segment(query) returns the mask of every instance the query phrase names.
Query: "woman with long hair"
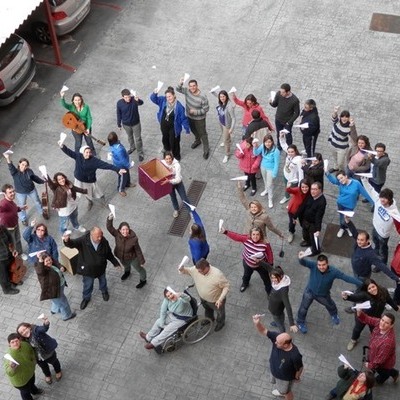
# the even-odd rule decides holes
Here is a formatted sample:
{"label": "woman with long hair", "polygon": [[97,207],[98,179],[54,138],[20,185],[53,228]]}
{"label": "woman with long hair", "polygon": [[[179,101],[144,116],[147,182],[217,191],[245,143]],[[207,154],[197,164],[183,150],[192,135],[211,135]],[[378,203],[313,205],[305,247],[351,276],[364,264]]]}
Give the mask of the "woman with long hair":
{"label": "woman with long hair", "polygon": [[194,222],[190,229],[190,237],[188,242],[194,266],[201,258],[207,259],[208,254],[210,249],[207,240],[204,225],[199,215],[195,209],[191,211]]}
{"label": "woman with long hair", "polygon": [[268,204],[269,208],[273,208],[273,183],[278,174],[279,165],[280,159],[280,152],[276,146],[273,139],[272,135],[266,135],[263,140],[262,144],[258,145],[258,142],[253,139],[253,152],[255,156],[261,155],[262,158],[260,168],[264,183],[266,189],[259,195],[263,196],[268,195]]}
{"label": "woman with long hair", "polygon": [[96,155],[96,153],[93,142],[91,137],[92,125],[92,117],[91,112],[89,106],[85,103],[83,98],[80,93],[74,93],[71,100],[71,103],[67,103],[65,99],[65,92],[61,91],[60,94],[61,99],[60,100],[62,106],[69,111],[73,113],[84,123],[85,127],[85,132],[81,134],[77,133],[72,130],[71,131],[75,141],[75,152],[78,153],[82,145],[82,137],[84,137],[87,145],[92,149],[93,155]]}
{"label": "woman with long hair", "polygon": [[73,185],[69,180],[65,174],[61,172],[57,172],[52,179],[48,176],[47,178],[47,182],[54,195],[51,207],[57,210],[59,217],[59,230],[62,235],[67,229],[69,221],[72,224],[73,228],[79,230],[79,232],[85,232],[86,230],[83,226],[79,225],[78,218],[78,210],[77,193],[87,194],[87,189],[82,189]]}
{"label": "woman with long hair", "polygon": [[[365,279],[363,284],[359,290],[353,294],[350,294],[346,292],[342,292],[342,298],[345,300],[360,303],[370,300],[371,308],[363,310],[368,316],[380,318],[385,309],[385,305],[389,304],[394,310],[398,311],[399,307],[393,300],[389,294],[388,290],[384,287],[378,284],[372,279]],[[346,349],[350,351],[355,347],[362,332],[366,324],[363,323],[355,316],[355,324],[353,330],[351,339]]]}
{"label": "woman with long hair", "polygon": [[347,157],[347,165],[345,171],[348,177],[353,178],[360,180],[360,177],[357,176],[356,173],[368,173],[371,168],[371,161],[369,157],[369,153],[362,150],[372,150],[368,136],[363,135],[359,135],[356,141],[356,145],[351,147]]}
{"label": "woman with long hair", "polygon": [[190,134],[189,122],[186,116],[184,107],[177,99],[173,87],[169,86],[165,92],[165,96],[159,96],[157,88],[150,96],[150,100],[159,107],[157,114],[157,119],[160,125],[162,136],[163,151],[171,151],[179,162],[181,157],[180,145],[181,133],[184,128],[186,134]]}
{"label": "woman with long hair", "polygon": [[38,364],[42,370],[45,377],[45,382],[50,385],[53,381],[49,365],[52,365],[55,371],[55,377],[58,382],[62,377],[62,372],[60,362],[58,359],[56,351],[58,344],[56,340],[47,334],[50,324],[48,317],[43,317],[43,326],[40,326],[24,322],[19,324],[17,327],[17,332],[21,339],[29,343],[34,348],[36,355]]}
{"label": "woman with long hair", "polygon": [[307,154],[307,157],[311,157],[315,155],[315,151],[317,139],[320,132],[320,119],[316,105],[316,103],[313,99],[309,99],[305,101],[303,109],[300,113],[300,124],[308,124],[308,128],[299,128],[302,134],[303,144]]}
{"label": "woman with long hair", "polygon": [[271,290],[271,283],[269,275],[266,269],[259,264],[263,261],[273,265],[273,253],[269,242],[265,240],[263,232],[260,228],[255,227],[250,230],[249,234],[240,234],[225,229],[222,226],[220,232],[224,234],[229,238],[235,241],[243,243],[244,247],[242,254],[244,272],[240,289],[242,293],[246,290],[249,285],[250,279],[254,271],[257,271],[261,278],[264,284],[265,290],[269,296]]}

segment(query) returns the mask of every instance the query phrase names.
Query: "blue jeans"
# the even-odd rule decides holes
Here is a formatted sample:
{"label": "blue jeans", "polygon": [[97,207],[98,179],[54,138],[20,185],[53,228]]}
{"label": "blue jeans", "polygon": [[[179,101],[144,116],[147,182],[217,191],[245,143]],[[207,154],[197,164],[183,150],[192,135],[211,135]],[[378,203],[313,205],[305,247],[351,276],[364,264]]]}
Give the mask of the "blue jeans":
{"label": "blue jeans", "polygon": [[[79,154],[81,146],[82,146],[82,138],[84,138],[87,145],[88,146],[92,149],[92,153],[94,157],[96,154],[96,153],[93,142],[91,137],[84,134],[78,134],[73,131],[71,131],[72,134],[75,140],[75,151],[78,155]],[[91,130],[90,128],[90,132],[91,134]]]}
{"label": "blue jeans", "polygon": [[[341,213],[339,213],[339,220],[340,228],[343,229],[348,229],[348,226],[345,221],[345,216]],[[353,211],[352,209],[344,207],[343,206],[338,204],[338,210],[343,211]]]}
{"label": "blue jeans", "polygon": [[68,319],[71,315],[72,313],[68,300],[65,295],[64,292],[65,285],[62,285],[60,289],[60,297],[51,299],[51,312],[54,313],[61,313],[61,316],[63,320],[64,320]]}
{"label": "blue jeans", "polygon": [[60,216],[59,219],[59,229],[62,235],[67,229],[67,227],[69,220],[74,228],[77,229],[79,228],[78,217],[78,208],[77,208],[68,216]]}
{"label": "blue jeans", "polygon": [[374,227],[372,234],[372,237],[375,248],[375,251],[385,264],[387,264],[388,260],[388,245],[389,237],[387,238],[382,238],[377,232]]}
{"label": "blue jeans", "polygon": [[[177,191],[182,200],[188,203],[190,203],[186,193],[185,188],[183,182],[179,183],[174,185],[172,185],[172,191],[170,194],[171,199],[174,210],[178,211],[179,210],[179,206],[176,194]],[[189,211],[191,210],[188,207]]]}
{"label": "blue jeans", "polygon": [[[34,190],[29,193],[25,194],[20,193],[16,193],[16,201],[17,205],[21,207],[22,206],[26,204],[27,198],[28,197],[33,201],[36,207],[39,214],[42,215],[43,213],[42,205],[37,192],[36,187]],[[23,210],[18,213],[20,221],[25,221],[27,218],[26,212],[27,211]]]}
{"label": "blue jeans", "polygon": [[[95,278],[88,276],[83,276],[83,299],[86,300],[90,300],[93,289],[94,282]],[[109,292],[108,291],[106,277],[106,276],[105,272],[104,274],[98,277],[99,283],[99,290],[103,293]]]}
{"label": "blue jeans", "polygon": [[303,294],[302,300],[298,311],[297,322],[303,324],[306,320],[308,310],[314,300],[325,306],[325,307],[331,316],[335,316],[338,313],[336,305],[329,294],[326,296],[317,296],[309,289],[307,287]]}

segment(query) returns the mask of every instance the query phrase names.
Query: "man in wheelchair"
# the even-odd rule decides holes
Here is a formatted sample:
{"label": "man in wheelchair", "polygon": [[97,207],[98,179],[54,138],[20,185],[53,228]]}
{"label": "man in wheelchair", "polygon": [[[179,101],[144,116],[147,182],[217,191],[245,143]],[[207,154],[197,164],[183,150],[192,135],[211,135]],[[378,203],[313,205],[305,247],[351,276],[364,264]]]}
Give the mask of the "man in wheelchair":
{"label": "man in wheelchair", "polygon": [[147,349],[150,350],[163,345],[166,339],[172,335],[181,327],[191,320],[195,314],[191,304],[191,297],[185,293],[177,293],[169,286],[164,289],[164,299],[161,306],[160,312],[160,316],[154,324],[147,334],[141,331],[139,334],[147,343],[143,346]]}

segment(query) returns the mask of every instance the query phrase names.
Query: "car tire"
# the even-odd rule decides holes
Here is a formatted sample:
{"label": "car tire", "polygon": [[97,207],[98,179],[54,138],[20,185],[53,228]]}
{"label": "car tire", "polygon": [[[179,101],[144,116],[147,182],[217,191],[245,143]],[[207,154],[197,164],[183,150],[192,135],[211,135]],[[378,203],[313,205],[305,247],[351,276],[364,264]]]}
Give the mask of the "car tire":
{"label": "car tire", "polygon": [[32,32],[36,40],[43,43],[47,44],[51,44],[51,38],[50,33],[48,27],[48,25],[42,22],[36,22],[32,24]]}

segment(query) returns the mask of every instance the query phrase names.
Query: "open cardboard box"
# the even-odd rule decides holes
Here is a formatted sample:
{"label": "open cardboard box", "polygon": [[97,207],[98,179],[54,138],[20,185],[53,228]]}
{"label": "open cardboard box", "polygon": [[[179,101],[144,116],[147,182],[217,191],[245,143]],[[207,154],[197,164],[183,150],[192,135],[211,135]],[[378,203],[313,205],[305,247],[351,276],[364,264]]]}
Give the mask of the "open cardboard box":
{"label": "open cardboard box", "polygon": [[172,190],[172,186],[169,182],[161,186],[161,182],[165,181],[166,178],[170,178],[172,175],[166,166],[158,159],[153,159],[145,163],[140,164],[138,168],[139,179],[139,184],[150,196],[153,200],[157,200],[160,198],[170,194]]}

